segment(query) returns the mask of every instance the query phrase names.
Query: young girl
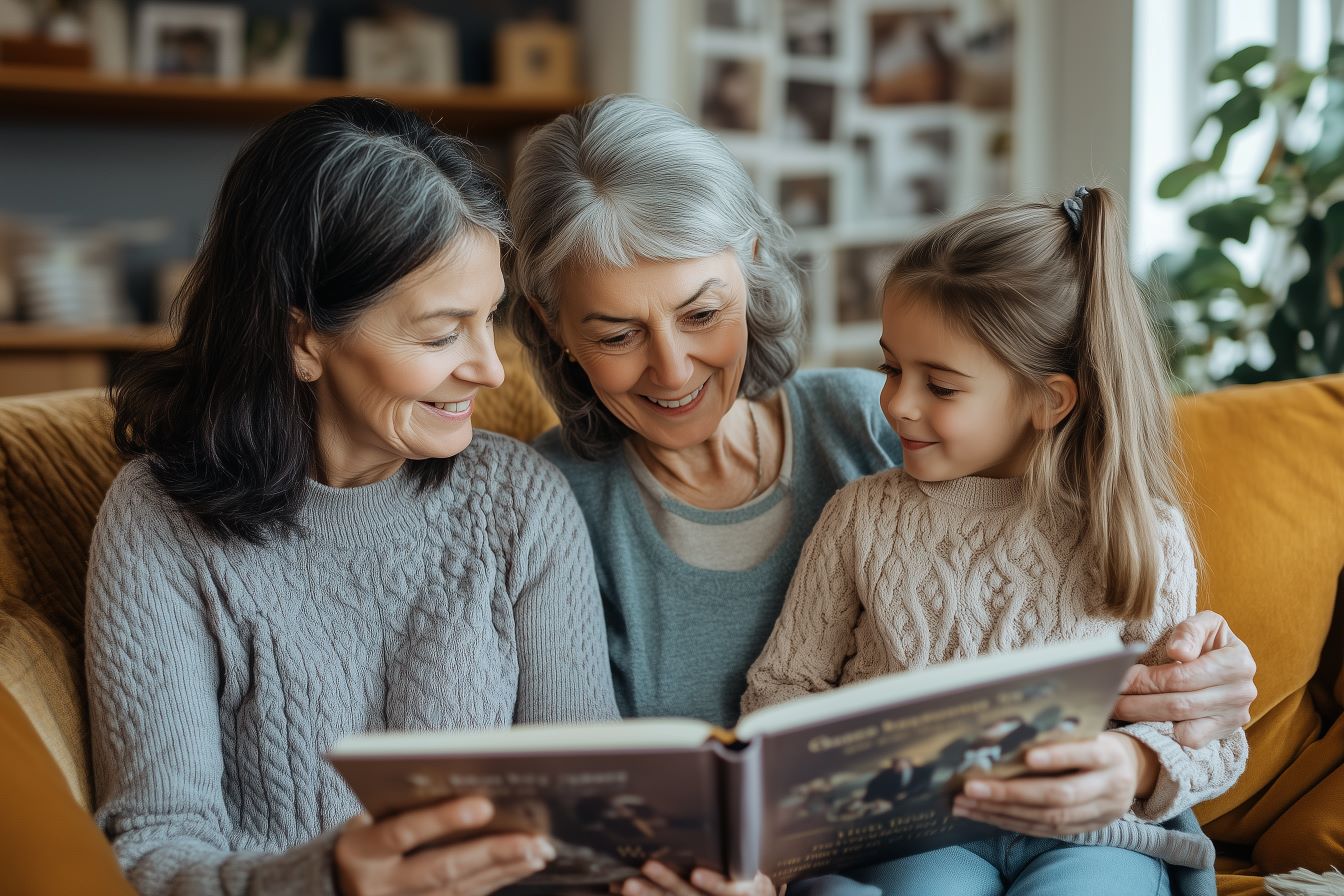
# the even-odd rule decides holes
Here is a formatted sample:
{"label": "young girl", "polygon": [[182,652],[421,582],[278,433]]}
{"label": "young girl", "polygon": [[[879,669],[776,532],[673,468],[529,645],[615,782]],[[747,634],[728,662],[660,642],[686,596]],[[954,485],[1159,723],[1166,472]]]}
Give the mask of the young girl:
{"label": "young girl", "polygon": [[[742,711],[871,677],[1038,644],[1113,632],[1154,646],[1147,657],[1159,663],[1167,630],[1196,610],[1193,551],[1174,485],[1172,419],[1161,363],[1144,303],[1127,269],[1120,212],[1109,190],[1081,188],[1063,204],[998,205],[963,216],[911,243],[897,258],[883,285],[883,412],[903,442],[904,466],[851,482],[831,499],[803,551],[785,606],[764,651],[750,670]],[[1227,790],[1244,768],[1248,749],[1243,732],[1193,751],[1174,741],[1169,723],[1118,726],[1089,741],[1034,748],[1026,757],[1033,774],[1013,781],[968,783],[953,805],[955,813],[1006,829],[997,837],[898,860],[851,875],[891,894],[1036,894],[1048,882],[1051,892],[1170,893],[1166,864],[1211,867],[1212,847],[1204,837],[1163,828],[1159,823]]]}

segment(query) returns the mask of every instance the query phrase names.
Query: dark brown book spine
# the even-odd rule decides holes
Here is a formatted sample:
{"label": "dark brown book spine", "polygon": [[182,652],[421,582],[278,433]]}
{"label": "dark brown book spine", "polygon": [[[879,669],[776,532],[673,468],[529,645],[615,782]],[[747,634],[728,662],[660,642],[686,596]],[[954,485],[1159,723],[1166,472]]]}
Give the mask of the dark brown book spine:
{"label": "dark brown book spine", "polygon": [[750,880],[760,868],[763,798],[760,753],[760,742],[735,749],[718,745],[716,750],[722,762],[722,783],[723,835],[726,847],[725,866],[734,880]]}

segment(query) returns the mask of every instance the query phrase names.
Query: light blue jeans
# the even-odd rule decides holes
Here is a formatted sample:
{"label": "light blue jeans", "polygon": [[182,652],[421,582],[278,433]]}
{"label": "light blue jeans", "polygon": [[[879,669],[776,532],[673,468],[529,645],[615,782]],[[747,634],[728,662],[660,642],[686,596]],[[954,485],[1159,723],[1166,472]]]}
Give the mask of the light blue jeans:
{"label": "light blue jeans", "polygon": [[829,875],[789,884],[787,896],[1057,896],[1100,896],[1171,896],[1172,888],[1165,864],[1158,859],[1115,847],[1079,846],[1046,838],[1035,838],[1006,832],[993,837],[850,871],[845,876]]}

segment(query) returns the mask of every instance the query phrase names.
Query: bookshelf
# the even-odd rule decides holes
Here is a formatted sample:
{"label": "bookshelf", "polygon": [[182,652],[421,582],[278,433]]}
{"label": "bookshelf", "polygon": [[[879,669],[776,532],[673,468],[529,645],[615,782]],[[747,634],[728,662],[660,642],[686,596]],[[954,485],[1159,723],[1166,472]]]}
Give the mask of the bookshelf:
{"label": "bookshelf", "polygon": [[436,121],[443,129],[458,132],[501,132],[546,121],[581,104],[586,98],[581,92],[519,93],[486,86],[466,86],[447,91],[423,89],[367,87],[340,80],[309,80],[290,85],[270,85],[245,82],[227,84],[181,79],[142,80],[101,77],[87,72],[0,65],[0,120],[53,120],[126,123],[209,124],[226,125],[257,124],[330,95],[371,95],[411,109]]}

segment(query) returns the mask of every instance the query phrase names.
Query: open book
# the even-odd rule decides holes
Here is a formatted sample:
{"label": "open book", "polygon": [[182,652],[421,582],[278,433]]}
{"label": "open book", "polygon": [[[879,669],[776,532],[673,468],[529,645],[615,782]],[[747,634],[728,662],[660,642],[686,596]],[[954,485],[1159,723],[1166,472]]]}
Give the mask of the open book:
{"label": "open book", "polygon": [[495,802],[496,814],[487,830],[540,832],[551,840],[559,857],[517,891],[563,893],[626,878],[651,858],[684,872],[701,865],[744,880],[762,870],[778,884],[986,836],[992,829],[950,815],[951,799],[968,776],[1020,774],[1024,749],[1043,742],[1092,736],[1105,729],[1125,671],[1143,649],[1106,637],[958,662],[872,680],[749,713],[732,732],[693,720],[657,719],[570,726],[527,726],[485,731],[362,734],[346,737],[327,756],[374,817],[465,795],[482,794]]}

